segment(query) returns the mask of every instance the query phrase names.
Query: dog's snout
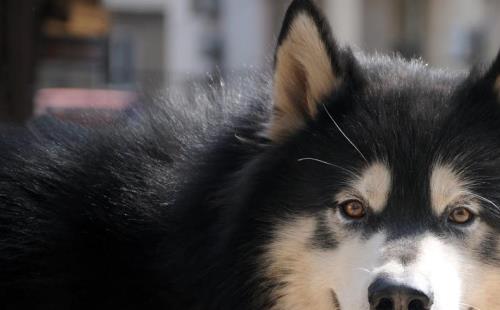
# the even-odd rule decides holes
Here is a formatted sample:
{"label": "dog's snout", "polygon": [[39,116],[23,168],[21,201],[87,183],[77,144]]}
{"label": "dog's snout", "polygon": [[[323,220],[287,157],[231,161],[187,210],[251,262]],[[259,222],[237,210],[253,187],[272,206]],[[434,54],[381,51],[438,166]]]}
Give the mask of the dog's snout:
{"label": "dog's snout", "polygon": [[410,286],[398,284],[386,278],[377,278],[370,286],[368,290],[368,296],[371,310],[427,310],[431,308],[432,304],[432,294],[424,292]]}

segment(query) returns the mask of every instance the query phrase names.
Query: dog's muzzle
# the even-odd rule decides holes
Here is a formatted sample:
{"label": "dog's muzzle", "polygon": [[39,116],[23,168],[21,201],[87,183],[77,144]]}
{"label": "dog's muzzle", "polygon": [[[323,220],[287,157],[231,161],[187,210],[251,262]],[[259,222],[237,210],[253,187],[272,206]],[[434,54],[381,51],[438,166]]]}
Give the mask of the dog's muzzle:
{"label": "dog's muzzle", "polygon": [[385,277],[379,277],[371,284],[368,290],[368,297],[371,310],[427,310],[431,308],[433,302],[432,293],[423,291],[419,289],[406,285],[399,284]]}

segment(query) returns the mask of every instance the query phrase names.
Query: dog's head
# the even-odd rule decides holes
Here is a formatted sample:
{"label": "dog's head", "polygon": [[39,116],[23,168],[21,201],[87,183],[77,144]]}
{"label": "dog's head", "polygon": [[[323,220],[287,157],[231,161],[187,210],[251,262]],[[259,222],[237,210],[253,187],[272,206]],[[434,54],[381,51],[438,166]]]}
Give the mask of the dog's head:
{"label": "dog's head", "polygon": [[339,48],[324,17],[309,0],[295,0],[288,10],[275,55],[274,80],[274,112],[265,134],[275,145],[264,169],[267,174],[251,201],[267,211],[264,222],[273,222],[272,236],[265,244],[261,262],[272,293],[275,309],[330,309],[359,310],[380,309],[417,310],[500,309],[500,200],[500,58],[486,73],[452,74],[430,68],[418,61],[407,62],[396,57],[367,56]]}

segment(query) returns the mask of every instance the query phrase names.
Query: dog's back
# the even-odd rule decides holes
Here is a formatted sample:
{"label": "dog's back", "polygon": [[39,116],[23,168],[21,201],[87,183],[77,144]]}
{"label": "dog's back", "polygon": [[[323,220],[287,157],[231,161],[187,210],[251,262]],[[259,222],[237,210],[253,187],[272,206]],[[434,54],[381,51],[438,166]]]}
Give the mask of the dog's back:
{"label": "dog's back", "polygon": [[[226,137],[234,138],[233,128],[240,127],[240,139],[253,135],[256,129],[248,125],[261,122],[267,105],[269,86],[262,78],[262,74],[256,74],[229,88],[218,85],[211,87],[196,87],[191,100],[175,95],[140,107],[118,119],[115,123],[95,128],[62,122],[49,117],[43,117],[22,127],[3,126],[0,142],[0,295],[2,309],[59,309],[118,308],[123,309],[152,308],[184,308],[177,303],[185,302],[170,279],[175,277],[168,265],[178,240],[173,240],[172,233],[179,234],[178,213],[175,202],[180,191],[196,178],[197,168],[207,159],[206,154]],[[258,103],[259,109],[248,108]]]}

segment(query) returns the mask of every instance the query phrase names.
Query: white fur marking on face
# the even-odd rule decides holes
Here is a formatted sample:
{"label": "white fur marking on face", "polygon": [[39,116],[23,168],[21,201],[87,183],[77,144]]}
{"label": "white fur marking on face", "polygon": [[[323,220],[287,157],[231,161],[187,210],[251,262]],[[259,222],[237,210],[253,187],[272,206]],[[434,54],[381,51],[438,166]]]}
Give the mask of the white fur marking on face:
{"label": "white fur marking on face", "polygon": [[368,298],[368,287],[374,280],[376,275],[373,271],[383,260],[383,254],[380,250],[386,242],[386,237],[384,233],[376,233],[367,240],[360,237],[355,237],[345,240],[339,246],[337,250],[330,252],[324,252],[320,255],[316,256],[316,272],[331,275],[330,285],[337,294],[341,309],[369,309]]}
{"label": "white fur marking on face", "polygon": [[434,304],[433,309],[460,309],[460,303],[462,292],[461,269],[460,265],[461,261],[461,254],[455,250],[455,247],[436,237],[428,235],[419,243],[419,254],[414,264],[408,267],[408,271],[415,276],[412,277],[417,284],[421,281],[430,285],[434,296]]}
{"label": "white fur marking on face", "polygon": [[450,166],[437,164],[433,167],[430,180],[431,202],[433,211],[437,215],[441,215],[451,203],[461,198],[467,192],[465,180],[461,179],[460,175],[453,170]]}
{"label": "white fur marking on face", "polygon": [[352,182],[351,188],[338,194],[336,200],[340,202],[346,200],[354,198],[353,196],[361,196],[370,206],[375,212],[381,212],[386,205],[392,184],[392,179],[390,170],[387,165],[381,162],[374,163],[363,171],[360,177]]}

